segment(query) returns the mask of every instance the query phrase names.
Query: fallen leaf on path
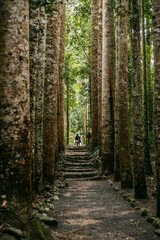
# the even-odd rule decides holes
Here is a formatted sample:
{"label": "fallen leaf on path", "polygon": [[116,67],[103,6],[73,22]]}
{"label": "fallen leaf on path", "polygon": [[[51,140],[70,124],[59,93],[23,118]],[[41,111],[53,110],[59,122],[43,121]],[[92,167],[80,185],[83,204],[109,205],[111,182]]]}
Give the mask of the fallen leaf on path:
{"label": "fallen leaf on path", "polygon": [[5,206],[7,202],[8,201],[4,200],[2,206],[2,207],[6,207]]}

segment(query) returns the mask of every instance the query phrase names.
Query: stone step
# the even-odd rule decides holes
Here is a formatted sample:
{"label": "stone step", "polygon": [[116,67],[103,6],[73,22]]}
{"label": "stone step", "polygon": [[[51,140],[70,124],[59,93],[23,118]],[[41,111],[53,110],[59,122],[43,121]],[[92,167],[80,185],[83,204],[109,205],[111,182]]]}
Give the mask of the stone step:
{"label": "stone step", "polygon": [[67,181],[71,180],[72,182],[72,180],[77,181],[93,181],[102,180],[102,177],[97,175],[96,176],[87,178],[67,178]]}
{"label": "stone step", "polygon": [[64,167],[85,167],[83,168],[88,167],[93,167],[93,165],[90,161],[86,162],[79,162],[75,161],[77,162],[66,162],[64,163]]}
{"label": "stone step", "polygon": [[76,149],[66,149],[71,152],[73,151],[74,152],[81,152],[79,153],[84,152],[88,152],[87,149],[80,149],[74,148]]}
{"label": "stone step", "polygon": [[77,157],[69,158],[67,156],[66,160],[69,161],[82,161],[83,162],[89,160],[90,161],[91,160],[90,157],[84,158],[85,157],[81,158],[75,158]]}
{"label": "stone step", "polygon": [[92,165],[92,162],[89,160],[80,160],[76,159],[78,160],[69,160],[65,161],[64,165],[66,163],[73,165],[74,164],[85,164]]}
{"label": "stone step", "polygon": [[87,151],[87,150],[86,146],[79,146],[78,148],[75,146],[71,146],[73,147],[67,147],[67,150],[69,150],[73,151],[78,150],[78,151],[83,150]]}
{"label": "stone step", "polygon": [[63,172],[64,177],[67,178],[88,178],[92,177],[97,176],[97,172],[79,172],[81,173],[77,172],[73,173],[74,172]]}
{"label": "stone step", "polygon": [[87,169],[83,168],[70,168],[68,169],[68,168],[63,170],[66,172],[95,172],[95,169],[89,168],[91,169],[85,168]]}
{"label": "stone step", "polygon": [[91,155],[89,154],[83,154],[79,155],[77,154],[71,155],[67,154],[69,155],[66,154],[66,158],[81,158],[79,159],[83,158],[83,159],[87,158],[87,159],[91,157]]}

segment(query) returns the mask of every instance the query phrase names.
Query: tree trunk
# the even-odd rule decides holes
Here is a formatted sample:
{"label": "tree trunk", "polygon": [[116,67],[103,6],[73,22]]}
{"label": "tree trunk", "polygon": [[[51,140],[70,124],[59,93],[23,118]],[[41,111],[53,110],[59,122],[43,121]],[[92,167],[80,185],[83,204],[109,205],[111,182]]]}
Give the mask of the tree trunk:
{"label": "tree trunk", "polygon": [[156,162],[157,182],[157,216],[160,217],[160,30],[159,32],[160,26],[160,1],[158,0],[154,0],[153,3],[153,25],[154,45],[154,77],[155,81],[154,86],[154,120],[155,140],[155,157]]}
{"label": "tree trunk", "polygon": [[[85,91],[84,102],[84,140],[83,138],[84,142],[82,143],[87,144],[87,130],[88,116],[88,95]],[[85,86],[89,85],[88,84],[88,80],[86,78],[85,80]]]}
{"label": "tree trunk", "polygon": [[103,3],[103,54],[102,81],[102,130],[103,128],[102,135],[102,155],[103,171],[107,170],[111,173],[113,173],[114,169],[114,89],[115,67],[115,61],[114,48],[115,44],[114,27],[113,0],[104,0]]}
{"label": "tree trunk", "polygon": [[120,155],[120,159],[121,179],[121,184],[122,188],[131,188],[132,186],[131,160],[130,154],[129,139],[129,131],[128,110],[128,101],[127,97],[128,81],[128,74],[127,70],[128,66],[128,1],[126,0],[122,0],[121,3],[121,9],[122,13],[120,17],[119,34],[119,53],[118,60],[119,58],[118,76],[118,80],[119,100],[119,104],[118,108],[119,112],[119,132],[120,150],[119,148]]}
{"label": "tree trunk", "polygon": [[99,4],[98,27],[98,77],[97,75],[98,79],[98,120],[99,118],[98,122],[99,126],[98,127],[98,143],[101,147],[102,143],[102,0],[99,0]]}
{"label": "tree trunk", "polygon": [[33,190],[35,186],[35,101],[36,87],[36,83],[38,71],[37,67],[38,55],[38,33],[39,19],[38,17],[39,11],[40,10],[35,8],[35,4],[32,3],[34,2],[29,1],[29,37],[30,37],[29,41],[30,61],[30,125],[32,134],[31,135],[31,142],[32,162],[32,178]]}
{"label": "tree trunk", "polygon": [[35,190],[38,191],[42,190],[43,184],[43,111],[44,105],[43,107],[44,99],[44,82],[45,62],[45,56],[46,36],[46,17],[44,8],[40,8],[38,16],[39,20],[38,27],[38,50],[37,55],[38,53],[37,64],[37,73],[35,99],[35,151]]}
{"label": "tree trunk", "polygon": [[66,114],[67,116],[66,115],[67,121],[67,146],[69,143],[69,131],[70,127],[69,116],[69,84],[68,82],[66,88],[67,86],[67,110]]}
{"label": "tree trunk", "polygon": [[44,96],[44,128],[43,132],[44,150],[44,179],[52,184],[54,180],[55,166],[55,158],[57,147],[56,149],[57,139],[57,86],[59,74],[59,30],[60,32],[59,25],[59,12],[54,11],[48,15],[47,27],[46,46],[46,58],[45,73]]}
{"label": "tree trunk", "polygon": [[0,194],[4,194],[13,199],[15,196],[21,200],[25,201],[31,197],[31,161],[30,132],[30,109],[29,78],[29,5],[27,0],[17,1],[1,0],[0,15],[0,60],[1,64],[0,71],[0,143],[0,168],[2,173],[0,175]]}
{"label": "tree trunk", "polygon": [[58,124],[58,135],[59,145],[59,152],[64,152],[65,148],[64,131],[64,80],[65,62],[65,12],[66,10],[65,3],[64,1],[61,7],[61,19],[60,38],[60,47],[59,72],[59,112],[58,117],[59,115]]}
{"label": "tree trunk", "polygon": [[98,127],[99,129],[98,122],[98,83],[97,79],[98,65],[98,0],[92,0],[91,5],[92,16],[91,31],[91,98],[92,104],[91,103],[92,112],[92,150],[94,150],[94,148],[98,146]]}
{"label": "tree trunk", "polygon": [[147,86],[146,69],[146,50],[145,43],[146,45],[145,34],[144,16],[144,0],[141,0],[141,9],[142,27],[142,53],[143,71],[143,99],[144,123],[144,149],[145,167],[145,171],[147,175],[151,175],[153,174],[152,167],[150,161],[150,147],[149,142],[148,125],[148,114],[147,97]]}
{"label": "tree trunk", "polygon": [[119,98],[118,85],[118,68],[119,64],[118,61],[119,61],[118,57],[118,53],[119,49],[118,50],[119,42],[119,16],[117,16],[116,21],[116,72],[115,89],[115,122],[114,131],[115,135],[114,150],[114,180],[116,181],[120,181],[120,164],[119,147],[120,149],[119,142],[119,112],[118,107],[119,101],[118,96]]}
{"label": "tree trunk", "polygon": [[133,151],[134,173],[134,182],[135,194],[135,198],[142,199],[146,198],[147,197],[147,193],[145,177],[144,168],[143,143],[143,133],[142,110],[142,92],[141,69],[141,62],[140,39],[140,28],[139,7],[138,0],[132,0],[133,7],[132,14],[132,39],[131,43],[132,51],[132,65],[133,69],[132,74],[132,125],[133,134],[132,132],[133,138]]}
{"label": "tree trunk", "polygon": [[153,91],[152,82],[151,65],[152,43],[151,34],[152,30],[151,27],[152,23],[151,23],[150,19],[146,19],[146,25],[147,31],[146,42],[148,47],[147,56],[147,63],[146,61],[147,68],[148,92],[148,105],[147,103],[148,109],[149,126],[149,136],[152,137],[153,135]]}

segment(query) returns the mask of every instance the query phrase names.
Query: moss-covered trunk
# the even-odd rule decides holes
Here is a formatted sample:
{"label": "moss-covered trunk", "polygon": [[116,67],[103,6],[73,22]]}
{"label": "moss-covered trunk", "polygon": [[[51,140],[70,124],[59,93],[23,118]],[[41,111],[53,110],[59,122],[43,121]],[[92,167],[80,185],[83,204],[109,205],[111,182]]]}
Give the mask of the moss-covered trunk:
{"label": "moss-covered trunk", "polygon": [[153,0],[153,25],[154,45],[154,81],[155,79],[154,86],[154,120],[155,140],[155,157],[156,162],[157,182],[157,216],[160,217],[160,30],[159,32],[160,26],[160,2],[159,0],[155,0],[154,2]]}

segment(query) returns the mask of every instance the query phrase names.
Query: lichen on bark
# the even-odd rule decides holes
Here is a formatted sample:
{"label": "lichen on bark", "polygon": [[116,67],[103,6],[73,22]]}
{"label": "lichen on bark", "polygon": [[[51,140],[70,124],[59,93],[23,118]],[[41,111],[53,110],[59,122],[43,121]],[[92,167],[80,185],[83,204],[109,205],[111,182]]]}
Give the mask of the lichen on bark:
{"label": "lichen on bark", "polygon": [[114,48],[115,44],[114,27],[114,25],[113,2],[110,0],[106,0],[104,1],[103,2],[103,46],[102,53],[103,51],[102,78],[102,130],[103,128],[102,135],[102,153],[103,171],[107,170],[111,173],[113,173],[114,169],[114,91],[115,69],[115,61]]}
{"label": "lichen on bark", "polygon": [[[60,23],[59,25],[60,17],[60,12],[53,12],[48,14],[47,24],[46,47],[46,57],[45,72],[44,95],[44,112],[43,135],[43,139],[44,143],[43,147],[44,155],[43,153],[44,167],[43,166],[44,173],[44,179],[52,184],[54,180],[55,166],[55,161],[57,146],[57,88],[59,73],[59,61],[60,29]],[[58,3],[57,8],[59,9],[60,5]]]}
{"label": "lichen on bark", "polygon": [[31,150],[30,145],[30,113],[29,90],[29,9],[28,0],[17,1],[19,0],[12,1],[6,0],[2,0],[0,10],[0,60],[1,64],[0,73],[0,129],[0,183],[1,181],[0,188],[1,193],[10,194],[12,199],[14,195],[18,198],[22,200],[30,198],[31,194],[31,159],[30,154]]}

